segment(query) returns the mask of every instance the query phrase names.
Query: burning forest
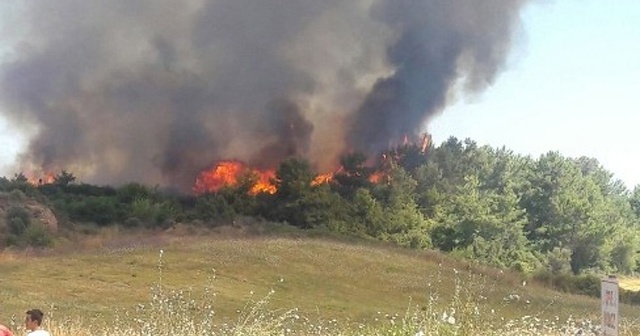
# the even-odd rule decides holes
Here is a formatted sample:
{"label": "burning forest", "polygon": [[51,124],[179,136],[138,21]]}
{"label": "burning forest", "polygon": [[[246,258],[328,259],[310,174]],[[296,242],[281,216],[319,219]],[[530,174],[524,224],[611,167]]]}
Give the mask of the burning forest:
{"label": "burning forest", "polygon": [[503,67],[519,24],[519,14],[527,0],[362,0],[352,1],[224,0],[150,1],[126,0],[104,1],[60,0],[21,3],[1,32],[10,45],[9,52],[0,61],[0,113],[10,124],[29,136],[29,143],[16,164],[16,172],[35,167],[41,172],[72,170],[82,181],[116,185],[133,181],[176,188],[185,192],[205,193],[248,176],[255,181],[250,193],[275,192],[270,181],[279,163],[290,156],[307,159],[321,175],[316,183],[328,183],[342,156],[358,150],[373,158],[408,139],[419,139],[431,117],[443,111],[452,98],[461,93],[476,93],[491,85]]}

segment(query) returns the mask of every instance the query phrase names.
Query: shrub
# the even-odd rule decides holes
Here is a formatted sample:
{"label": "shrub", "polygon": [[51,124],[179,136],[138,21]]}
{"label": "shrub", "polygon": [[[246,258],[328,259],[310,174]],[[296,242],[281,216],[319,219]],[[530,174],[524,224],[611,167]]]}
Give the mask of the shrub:
{"label": "shrub", "polygon": [[620,302],[621,302],[629,304],[640,305],[640,291],[624,290],[626,289],[620,288],[619,289],[619,296]]}
{"label": "shrub", "polygon": [[73,220],[83,222],[92,222],[102,226],[108,225],[118,221],[120,212],[117,203],[113,197],[100,196],[100,197],[89,196],[77,201],[72,201],[66,206],[70,220]]}
{"label": "shrub", "polygon": [[206,222],[210,222],[214,220],[233,220],[237,214],[225,198],[217,194],[208,194],[210,195],[205,195],[198,198],[194,207],[192,215],[193,219],[201,220]]}
{"label": "shrub", "polygon": [[6,214],[6,218],[8,219],[15,218],[19,218],[27,225],[29,225],[30,221],[31,213],[30,215],[29,211],[22,206],[17,205],[13,205],[7,210]]}
{"label": "shrub", "polygon": [[48,247],[53,245],[53,241],[51,235],[41,223],[32,220],[31,215],[28,210],[21,206],[13,205],[7,210],[6,217],[8,235],[5,241],[6,245],[14,246]]}
{"label": "shrub", "polygon": [[141,220],[135,217],[130,217],[125,220],[123,224],[125,226],[123,227],[132,228],[141,227],[143,224]]}
{"label": "shrub", "polygon": [[599,297],[600,293],[600,286],[601,280],[598,276],[591,274],[574,275],[565,273],[561,274],[554,274],[549,271],[543,271],[534,275],[534,278],[539,281],[544,283],[553,288],[560,291],[573,294],[586,295],[594,297]]}
{"label": "shrub", "polygon": [[15,189],[9,192],[9,199],[13,202],[22,202],[26,201],[27,197],[24,192],[18,189]]}
{"label": "shrub", "polygon": [[8,220],[8,228],[9,234],[15,235],[17,236],[21,235],[26,231],[27,227],[27,225],[21,218],[17,217],[13,217]]}
{"label": "shrub", "polygon": [[12,205],[7,211],[5,217],[7,221],[8,225],[9,234],[18,236],[24,233],[31,223],[31,214],[24,207],[16,205]]}
{"label": "shrub", "polygon": [[39,223],[29,226],[22,236],[22,240],[26,245],[34,247],[49,247],[53,246],[53,240],[50,234],[42,224]]}

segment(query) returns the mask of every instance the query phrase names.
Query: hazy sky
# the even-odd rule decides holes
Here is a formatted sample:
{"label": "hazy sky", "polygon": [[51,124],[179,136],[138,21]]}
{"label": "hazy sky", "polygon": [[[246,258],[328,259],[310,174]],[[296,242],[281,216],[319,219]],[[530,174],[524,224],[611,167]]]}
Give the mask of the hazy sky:
{"label": "hazy sky", "polygon": [[[640,85],[640,0],[563,0],[559,1],[536,1],[523,13],[524,25],[506,71],[499,76],[495,85],[478,96],[463,100],[445,110],[441,116],[433,120],[428,127],[438,144],[450,136],[473,139],[479,143],[506,147],[520,153],[536,156],[551,150],[557,150],[567,156],[593,156],[631,188],[640,182],[640,155],[636,148],[640,141],[640,133],[636,129],[640,124],[640,95],[635,94]],[[4,121],[0,119],[0,175],[13,174],[2,167],[14,160],[24,141]],[[0,8],[0,21],[3,17],[3,4]],[[3,47],[0,42],[0,60]]]}
{"label": "hazy sky", "polygon": [[504,146],[516,152],[536,156],[554,149],[570,157],[585,156],[593,157],[631,188],[640,183],[640,78],[640,1],[634,0],[603,1],[599,0],[562,0],[535,4],[528,7],[523,16],[525,23],[522,43],[515,49],[509,66],[494,86],[475,99],[452,106],[430,124],[429,129],[438,144],[453,135],[459,138],[470,138],[479,143],[499,147]]}

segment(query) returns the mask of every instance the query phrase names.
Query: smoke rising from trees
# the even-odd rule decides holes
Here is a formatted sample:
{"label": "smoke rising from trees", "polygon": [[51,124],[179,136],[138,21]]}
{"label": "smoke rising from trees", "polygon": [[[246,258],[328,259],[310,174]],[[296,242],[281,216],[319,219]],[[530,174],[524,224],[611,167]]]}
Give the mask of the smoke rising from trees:
{"label": "smoke rising from trees", "polygon": [[18,165],[38,167],[45,171],[71,170],[85,181],[117,184],[131,181],[172,186],[188,190],[198,172],[221,159],[238,159],[260,168],[273,167],[292,154],[309,159],[320,171],[333,168],[341,154],[357,149],[373,155],[408,136],[419,135],[430,117],[442,111],[454,85],[475,93],[494,82],[508,55],[524,1],[512,0],[201,0],[167,1],[116,0],[104,1],[60,0],[25,2],[16,13],[16,25],[10,33],[14,42],[9,57],[0,63],[0,113],[19,129],[37,129]]}

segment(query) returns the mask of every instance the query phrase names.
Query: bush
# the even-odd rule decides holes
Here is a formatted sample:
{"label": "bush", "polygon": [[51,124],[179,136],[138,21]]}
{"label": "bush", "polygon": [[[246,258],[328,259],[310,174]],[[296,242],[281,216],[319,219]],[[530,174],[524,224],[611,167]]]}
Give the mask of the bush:
{"label": "bush", "polygon": [[640,305],[640,291],[636,291],[626,290],[622,288],[619,288],[619,298],[620,302],[621,302],[629,304]]}
{"label": "bush", "polygon": [[9,233],[15,235],[21,235],[31,223],[31,215],[28,210],[21,206],[13,205],[7,211],[5,216],[8,224]]}
{"label": "bush", "polygon": [[89,196],[84,198],[79,201],[73,201],[68,204],[67,209],[69,217],[72,220],[83,222],[92,222],[101,226],[105,226],[118,221],[120,212],[116,203],[115,198],[102,196],[98,197]]}
{"label": "bush", "polygon": [[131,218],[127,218],[123,223],[124,227],[131,228],[141,227],[143,224],[143,222],[139,219],[135,217],[129,217]]}
{"label": "bush", "polygon": [[26,245],[34,247],[49,247],[53,246],[53,240],[50,234],[43,225],[39,224],[40,223],[29,226],[22,236],[22,240],[24,243]]}
{"label": "bush", "polygon": [[538,272],[533,278],[559,291],[574,294],[585,295],[595,297],[600,297],[600,292],[601,278],[596,275],[590,274],[574,275],[565,273],[561,274],[554,274],[549,271]]}
{"label": "bush", "polygon": [[135,183],[130,183],[121,187],[117,191],[117,197],[119,202],[124,203],[132,203],[136,200],[142,198],[147,198],[151,196],[150,190],[145,186],[141,184]]}
{"label": "bush", "polygon": [[53,240],[49,233],[41,223],[32,221],[31,215],[28,210],[21,206],[13,205],[7,211],[6,216],[7,228],[8,234],[5,241],[6,245],[11,246],[49,247],[53,245]]}
{"label": "bush", "polygon": [[201,220],[206,222],[210,222],[216,220],[225,220],[229,221],[234,219],[237,214],[231,205],[229,204],[225,198],[217,194],[212,194],[199,197],[196,201],[192,214],[193,220]]}
{"label": "bush", "polygon": [[26,201],[27,197],[24,192],[18,189],[15,189],[9,192],[9,199],[13,202],[22,202]]}
{"label": "bush", "polygon": [[175,219],[176,210],[173,204],[167,201],[163,202],[157,202],[147,198],[139,198],[132,202],[130,213],[131,217],[138,219],[141,224],[145,224],[150,227],[155,227],[157,226],[164,227],[173,220]]}
{"label": "bush", "polygon": [[27,227],[27,225],[21,218],[17,217],[13,217],[8,220],[8,228],[9,234],[15,235],[17,236],[21,235],[26,231]]}
{"label": "bush", "polygon": [[7,210],[6,214],[6,218],[9,219],[16,217],[22,219],[27,225],[30,223],[30,219],[31,215],[27,209],[26,209],[22,206],[17,205],[13,205]]}

